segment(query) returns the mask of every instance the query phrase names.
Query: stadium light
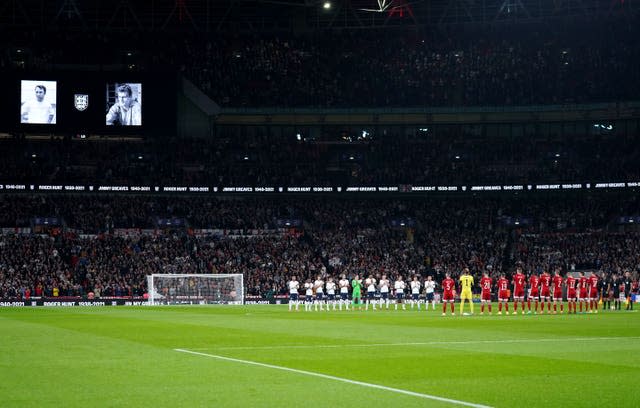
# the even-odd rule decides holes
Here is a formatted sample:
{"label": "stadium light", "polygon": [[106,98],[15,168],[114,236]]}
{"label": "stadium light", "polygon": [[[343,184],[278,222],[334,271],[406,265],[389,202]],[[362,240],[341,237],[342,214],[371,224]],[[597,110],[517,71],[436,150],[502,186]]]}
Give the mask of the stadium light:
{"label": "stadium light", "polygon": [[332,5],[331,2],[327,1],[326,0],[323,4],[323,8],[324,10],[328,10],[331,9]]}

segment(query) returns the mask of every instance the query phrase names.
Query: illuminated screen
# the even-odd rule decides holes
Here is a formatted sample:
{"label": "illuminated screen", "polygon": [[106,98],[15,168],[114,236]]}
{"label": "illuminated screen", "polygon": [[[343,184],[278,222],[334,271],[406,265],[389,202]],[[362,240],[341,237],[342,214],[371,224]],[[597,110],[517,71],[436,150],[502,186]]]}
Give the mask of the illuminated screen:
{"label": "illuminated screen", "polygon": [[142,126],[142,83],[108,83],[106,89],[106,126]]}
{"label": "illuminated screen", "polygon": [[57,90],[57,81],[52,81],[21,80],[21,95],[20,122],[24,124],[56,124]]}

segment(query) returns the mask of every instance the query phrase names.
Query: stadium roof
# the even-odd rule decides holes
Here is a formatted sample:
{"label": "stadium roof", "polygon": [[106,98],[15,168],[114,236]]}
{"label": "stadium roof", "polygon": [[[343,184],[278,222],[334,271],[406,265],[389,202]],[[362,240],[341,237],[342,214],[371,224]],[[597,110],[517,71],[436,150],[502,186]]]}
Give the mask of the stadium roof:
{"label": "stadium roof", "polygon": [[561,0],[546,2],[535,0],[294,0],[121,0],[106,2],[82,0],[5,0],[0,7],[0,27],[24,27],[50,29],[64,28],[69,29],[158,31],[174,30],[263,32],[268,31],[311,31],[320,29],[363,28],[367,29],[406,26],[414,27],[465,23],[480,24],[509,21],[534,21],[566,17],[589,18],[623,14],[636,18],[638,11],[622,0]]}

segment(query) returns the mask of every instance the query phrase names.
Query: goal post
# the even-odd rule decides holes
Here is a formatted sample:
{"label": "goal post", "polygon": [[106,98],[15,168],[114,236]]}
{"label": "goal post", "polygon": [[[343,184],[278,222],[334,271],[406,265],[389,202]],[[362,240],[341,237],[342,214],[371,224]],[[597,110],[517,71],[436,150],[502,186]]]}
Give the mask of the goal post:
{"label": "goal post", "polygon": [[147,276],[148,298],[149,305],[166,304],[170,305],[191,304],[244,304],[244,289],[243,274],[153,274]]}

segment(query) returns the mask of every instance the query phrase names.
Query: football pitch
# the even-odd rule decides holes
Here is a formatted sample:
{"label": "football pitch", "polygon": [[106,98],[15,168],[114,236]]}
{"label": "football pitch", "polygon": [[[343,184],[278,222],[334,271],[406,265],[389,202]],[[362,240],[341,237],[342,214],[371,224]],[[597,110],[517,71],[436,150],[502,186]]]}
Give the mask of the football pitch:
{"label": "football pitch", "polygon": [[233,306],[20,308],[0,310],[0,405],[4,407],[284,407],[293,406],[316,407],[589,407],[640,406],[640,313],[621,311],[595,314],[496,316],[480,316],[441,316],[441,308],[434,311],[288,312],[286,305]]}

